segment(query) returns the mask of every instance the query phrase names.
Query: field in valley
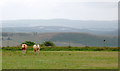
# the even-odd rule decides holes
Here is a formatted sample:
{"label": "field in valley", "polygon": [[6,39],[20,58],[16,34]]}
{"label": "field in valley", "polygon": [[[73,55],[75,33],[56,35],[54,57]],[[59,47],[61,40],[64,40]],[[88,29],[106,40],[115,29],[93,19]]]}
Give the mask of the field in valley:
{"label": "field in valley", "polygon": [[2,53],[2,68],[5,69],[117,69],[118,67],[118,52],[116,51],[40,51],[39,54],[32,53],[34,52],[32,51],[27,51],[27,52],[24,56],[21,51],[11,51],[3,50]]}

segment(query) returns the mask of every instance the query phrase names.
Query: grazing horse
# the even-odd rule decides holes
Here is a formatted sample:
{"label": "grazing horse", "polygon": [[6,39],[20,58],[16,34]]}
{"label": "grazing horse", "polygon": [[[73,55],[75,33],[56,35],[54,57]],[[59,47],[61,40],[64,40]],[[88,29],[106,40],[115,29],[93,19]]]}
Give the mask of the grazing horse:
{"label": "grazing horse", "polygon": [[40,48],[39,43],[38,45],[34,45],[33,48],[34,52],[39,52]]}
{"label": "grazing horse", "polygon": [[26,53],[27,45],[26,44],[22,44],[22,53],[25,54]]}

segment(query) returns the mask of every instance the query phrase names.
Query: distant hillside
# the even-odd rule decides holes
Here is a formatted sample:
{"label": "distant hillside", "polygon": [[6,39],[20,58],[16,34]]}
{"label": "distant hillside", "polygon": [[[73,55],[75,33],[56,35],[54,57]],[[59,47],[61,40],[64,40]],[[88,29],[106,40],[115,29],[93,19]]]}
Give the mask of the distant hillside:
{"label": "distant hillside", "polygon": [[[36,32],[30,33],[9,33],[11,32],[7,33],[3,32],[3,39],[2,37],[3,41],[3,46],[8,46],[6,45],[14,46],[18,45],[23,42],[28,40],[33,41],[37,43],[41,43],[47,40],[53,41],[57,46],[68,46],[70,42],[71,47],[72,46],[104,46],[104,44],[103,40],[106,40],[106,46],[113,47],[119,45],[117,44],[118,40],[117,42],[118,38],[115,36],[104,36],[96,35],[85,33],[75,33],[71,32],[67,33],[69,32],[63,33],[58,32],[56,33],[34,33]],[[7,40],[9,36],[10,40]]]}
{"label": "distant hillside", "polygon": [[107,46],[116,46],[117,44],[117,37],[112,37],[114,36],[110,37],[112,36],[100,36],[86,33],[61,33],[59,34],[58,34],[52,37],[50,40],[55,41],[64,42],[62,41],[66,42],[70,41],[72,43],[76,43],[84,45],[93,46],[104,46],[103,41],[104,40],[108,41],[106,42]]}
{"label": "distant hillside", "polygon": [[117,20],[113,21],[91,21],[87,20],[89,21],[85,20],[86,21],[80,20],[76,20],[62,19],[51,19],[45,20],[47,19],[42,19],[36,20],[33,19],[29,20],[7,20],[9,21],[5,20],[7,21],[2,21],[2,25],[3,29],[5,27],[23,27],[27,26],[28,27],[43,26],[54,26],[69,27],[81,29],[94,29],[98,30],[96,29],[104,31],[103,30],[105,31],[107,28],[107,30],[110,29],[108,30],[112,29],[110,30],[117,29],[117,23],[118,25]]}
{"label": "distant hillside", "polygon": [[2,24],[3,32],[32,32],[30,31],[35,32],[83,32],[96,34],[109,35],[117,35],[118,25],[117,21],[116,20],[114,21],[89,21],[77,20],[61,19],[53,19],[43,20],[45,19],[34,20],[30,19],[32,20],[14,20],[2,21]]}
{"label": "distant hillside", "polygon": [[37,32],[41,33],[45,32],[43,33],[47,32],[45,33],[56,32],[78,32],[81,33],[79,32],[88,33],[100,35],[110,35],[117,36],[118,31],[117,30],[109,31],[103,31],[95,30],[83,29],[79,29],[67,27],[53,26],[39,26],[35,27],[8,27],[2,28],[2,31],[5,32],[25,32],[23,33],[28,32]]}

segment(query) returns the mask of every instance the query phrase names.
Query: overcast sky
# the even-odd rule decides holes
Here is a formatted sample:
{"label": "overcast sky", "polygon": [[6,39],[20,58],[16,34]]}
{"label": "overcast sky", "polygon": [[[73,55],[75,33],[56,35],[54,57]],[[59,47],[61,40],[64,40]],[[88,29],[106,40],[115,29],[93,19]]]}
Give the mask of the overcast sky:
{"label": "overcast sky", "polygon": [[1,15],[0,20],[11,20],[28,19],[60,19],[58,18],[62,19],[66,19],[79,20],[117,20],[118,16],[118,7],[117,9],[118,0],[0,0],[0,11]]}

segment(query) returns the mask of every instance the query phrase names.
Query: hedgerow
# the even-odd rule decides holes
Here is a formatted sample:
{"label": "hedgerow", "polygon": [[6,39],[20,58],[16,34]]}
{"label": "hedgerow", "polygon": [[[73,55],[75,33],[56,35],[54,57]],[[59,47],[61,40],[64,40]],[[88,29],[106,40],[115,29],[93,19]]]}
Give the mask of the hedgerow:
{"label": "hedgerow", "polygon": [[[40,51],[117,51],[120,49],[117,47],[92,47],[86,46],[88,47],[84,46],[86,47],[72,47],[71,45],[70,49],[68,46],[64,47],[66,46],[62,47],[55,46],[51,47],[43,46],[40,48]],[[15,46],[17,47],[2,47],[2,50],[6,50],[15,51],[17,51],[15,50],[19,51],[23,49],[19,46]],[[28,46],[27,50],[33,50],[32,46]]]}

